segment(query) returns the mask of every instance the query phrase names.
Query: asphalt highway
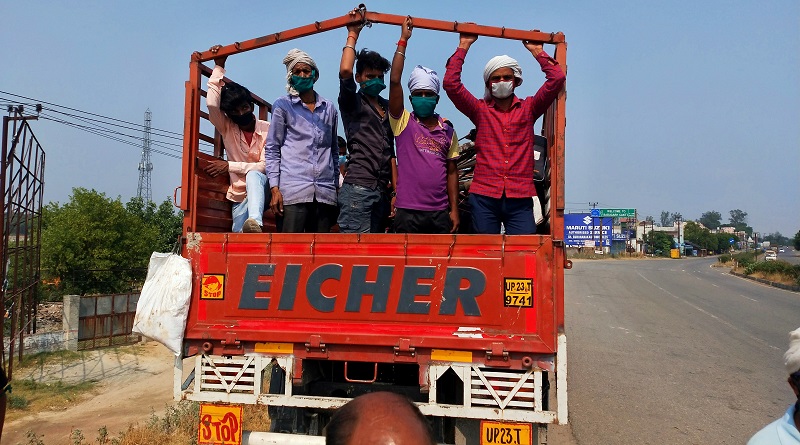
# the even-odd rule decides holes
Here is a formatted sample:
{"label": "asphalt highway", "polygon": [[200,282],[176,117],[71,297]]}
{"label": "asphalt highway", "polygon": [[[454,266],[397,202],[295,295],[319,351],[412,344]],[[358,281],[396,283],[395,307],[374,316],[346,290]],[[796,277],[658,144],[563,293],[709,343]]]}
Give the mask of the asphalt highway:
{"label": "asphalt highway", "polygon": [[573,270],[566,271],[566,319],[568,339],[570,427],[574,441],[581,445],[600,444],[744,444],[755,431],[782,415],[795,398],[787,383],[782,357],[788,345],[788,332],[800,326],[800,294],[766,286],[727,274],[727,269],[712,267],[716,260],[712,258],[575,261]]}

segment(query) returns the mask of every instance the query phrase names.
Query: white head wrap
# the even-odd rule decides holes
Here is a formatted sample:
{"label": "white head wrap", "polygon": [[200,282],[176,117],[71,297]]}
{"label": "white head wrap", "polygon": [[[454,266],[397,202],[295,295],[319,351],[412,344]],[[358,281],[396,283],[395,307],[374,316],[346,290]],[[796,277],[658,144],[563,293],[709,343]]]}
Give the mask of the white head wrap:
{"label": "white head wrap", "polygon": [[789,348],[784,355],[784,359],[786,370],[790,374],[800,371],[800,328],[790,332]]}
{"label": "white head wrap", "polygon": [[312,67],[315,71],[314,81],[318,80],[319,76],[319,71],[315,62],[306,52],[295,48],[289,51],[283,60],[283,64],[287,66],[287,72],[286,76],[287,82],[286,88],[288,93],[294,96],[298,96],[299,94],[291,85],[290,81],[292,76],[292,71],[297,63],[305,63]]}
{"label": "white head wrap", "polygon": [[428,90],[433,91],[438,95],[440,91],[440,80],[436,72],[426,67],[419,65],[417,65],[412,71],[409,78],[408,85],[409,91],[412,92],[419,90]]}
{"label": "white head wrap", "polygon": [[[518,85],[522,85],[522,70],[517,61],[509,56],[503,55],[493,57],[488,61],[484,69],[483,77],[484,83],[488,82],[489,78],[494,71],[501,68],[511,68],[516,79],[519,79]],[[491,96],[491,90],[489,87],[485,87],[485,93],[484,98],[488,100]]]}

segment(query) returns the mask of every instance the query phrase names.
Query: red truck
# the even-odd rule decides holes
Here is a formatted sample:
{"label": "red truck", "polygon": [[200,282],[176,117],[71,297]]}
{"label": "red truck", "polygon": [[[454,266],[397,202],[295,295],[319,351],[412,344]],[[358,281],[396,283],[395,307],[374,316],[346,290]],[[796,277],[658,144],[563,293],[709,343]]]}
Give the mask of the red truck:
{"label": "red truck", "polygon": [[[227,177],[209,178],[201,168],[204,162],[224,154],[220,136],[201,134],[201,120],[209,118],[202,99],[213,53],[193,53],[186,88],[184,140],[180,207],[184,213],[183,255],[192,262],[193,288],[181,359],[176,360],[175,397],[231,408],[243,404],[269,405],[271,432],[246,432],[244,442],[257,443],[260,436],[276,443],[316,443],[331,413],[354,397],[371,391],[388,390],[407,395],[431,421],[440,442],[468,444],[545,443],[547,424],[567,422],[566,350],[563,271],[572,265],[566,258],[563,240],[565,91],[545,114],[542,131],[551,163],[547,193],[549,232],[532,235],[298,234],[264,233],[231,233],[230,203],[226,201]],[[555,46],[554,57],[566,69],[566,43],[563,34],[518,30],[413,17],[416,28],[520,40],[532,40]],[[222,47],[216,55],[231,55],[346,26],[354,20],[348,15]],[[236,443],[241,437],[240,417],[228,415],[215,423],[216,429],[201,426],[201,443]],[[362,10],[358,20],[400,26],[405,17]],[[266,118],[271,105],[254,95],[260,118]],[[213,146],[213,155],[200,152],[201,141]]]}

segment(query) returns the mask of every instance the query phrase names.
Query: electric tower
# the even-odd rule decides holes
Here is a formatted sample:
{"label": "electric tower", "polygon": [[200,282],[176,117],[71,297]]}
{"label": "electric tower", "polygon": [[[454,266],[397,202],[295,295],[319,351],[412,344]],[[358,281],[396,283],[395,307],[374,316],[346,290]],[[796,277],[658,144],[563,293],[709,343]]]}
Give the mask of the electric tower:
{"label": "electric tower", "polygon": [[141,160],[138,166],[139,174],[139,178],[137,192],[137,196],[142,199],[145,204],[151,202],[152,197],[151,192],[151,172],[153,168],[151,161],[151,113],[148,108],[145,113],[145,121],[143,143]]}

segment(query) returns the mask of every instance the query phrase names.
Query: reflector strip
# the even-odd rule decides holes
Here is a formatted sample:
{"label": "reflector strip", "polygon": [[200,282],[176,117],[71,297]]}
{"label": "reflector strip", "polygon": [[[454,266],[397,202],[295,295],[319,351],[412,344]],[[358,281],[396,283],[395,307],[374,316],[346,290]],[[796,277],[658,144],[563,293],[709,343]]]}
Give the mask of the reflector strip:
{"label": "reflector strip", "polygon": [[293,354],[293,343],[256,343],[254,349],[255,352],[262,353],[287,354]]}
{"label": "reflector strip", "polygon": [[466,351],[446,350],[436,349],[431,350],[431,359],[437,361],[444,361],[459,362],[472,363],[472,352]]}

